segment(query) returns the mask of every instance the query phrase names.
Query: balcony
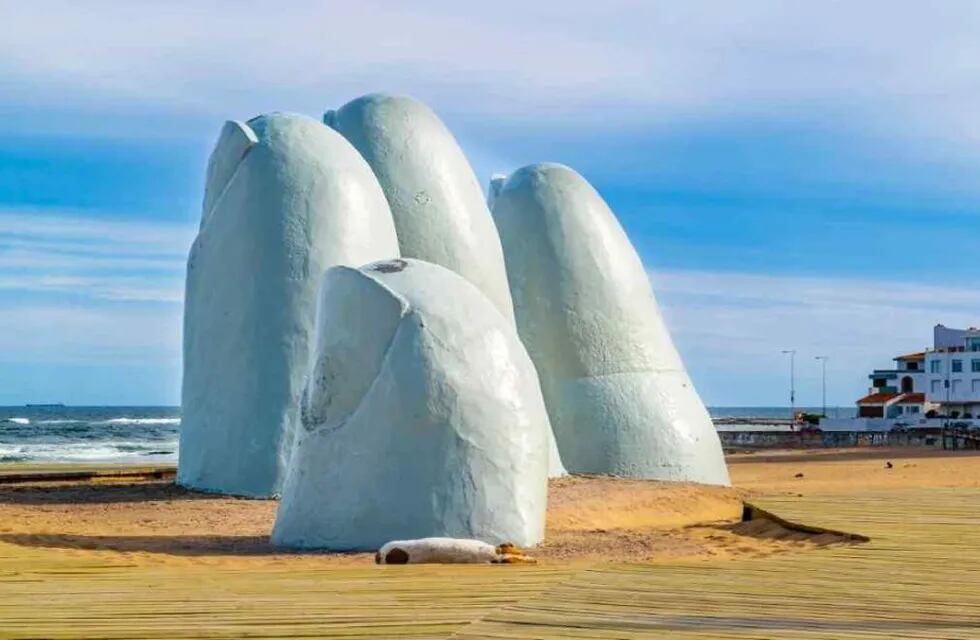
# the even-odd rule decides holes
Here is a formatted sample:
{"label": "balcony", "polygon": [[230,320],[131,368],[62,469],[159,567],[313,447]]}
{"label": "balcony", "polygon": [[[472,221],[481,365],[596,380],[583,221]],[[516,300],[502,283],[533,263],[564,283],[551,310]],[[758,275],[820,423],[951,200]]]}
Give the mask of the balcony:
{"label": "balcony", "polygon": [[[906,374],[910,372],[898,370],[876,370],[867,377],[871,378],[890,379],[895,379],[901,374]],[[919,373],[917,370],[915,373]]]}

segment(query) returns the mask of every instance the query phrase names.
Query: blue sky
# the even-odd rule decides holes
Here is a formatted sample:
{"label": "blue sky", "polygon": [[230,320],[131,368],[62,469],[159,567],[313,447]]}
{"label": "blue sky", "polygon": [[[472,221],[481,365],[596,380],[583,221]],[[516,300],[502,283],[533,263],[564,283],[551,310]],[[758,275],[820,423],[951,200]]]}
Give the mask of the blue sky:
{"label": "blue sky", "polygon": [[849,405],[865,390],[867,369],[929,343],[932,324],[980,324],[977,247],[980,225],[980,4],[950,1],[929,7],[917,2],[744,2],[462,3],[288,3],[270,12],[268,3],[87,3],[83,13],[75,3],[42,1],[7,6],[0,36],[0,404],[54,401],[81,404],[175,404],[179,401],[181,301],[184,259],[196,225],[207,153],[223,121],[277,109],[317,114],[370,90],[408,93],[429,102],[456,133],[481,179],[534,161],[564,161],[588,177],[612,205],[649,270],[662,307],[696,384],[710,405],[786,404],[787,366],[781,349],[798,349],[799,402],[819,403],[818,355],[829,355],[829,402]]}

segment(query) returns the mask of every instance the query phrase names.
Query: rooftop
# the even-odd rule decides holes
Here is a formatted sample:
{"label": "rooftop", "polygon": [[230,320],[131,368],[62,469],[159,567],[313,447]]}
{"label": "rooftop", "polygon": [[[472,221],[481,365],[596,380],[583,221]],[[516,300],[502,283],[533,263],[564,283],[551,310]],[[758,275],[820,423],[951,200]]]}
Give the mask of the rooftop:
{"label": "rooftop", "polygon": [[884,404],[901,395],[897,393],[881,392],[868,395],[858,400],[856,404]]}
{"label": "rooftop", "polygon": [[898,404],[923,404],[925,401],[925,393],[906,393],[898,402]]}
{"label": "rooftop", "polygon": [[898,361],[925,361],[925,352],[923,351],[898,356],[892,359]]}

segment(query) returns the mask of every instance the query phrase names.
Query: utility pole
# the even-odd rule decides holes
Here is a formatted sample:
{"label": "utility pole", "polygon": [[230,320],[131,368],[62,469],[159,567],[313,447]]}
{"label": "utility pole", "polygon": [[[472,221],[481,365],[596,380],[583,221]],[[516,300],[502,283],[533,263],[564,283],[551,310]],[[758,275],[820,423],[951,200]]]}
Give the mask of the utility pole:
{"label": "utility pole", "polygon": [[829,357],[825,356],[816,356],[815,359],[821,361],[822,369],[822,417],[826,418],[826,363]]}
{"label": "utility pole", "polygon": [[782,350],[783,355],[789,354],[790,358],[790,392],[791,414],[791,425],[795,425],[795,359],[796,349]]}

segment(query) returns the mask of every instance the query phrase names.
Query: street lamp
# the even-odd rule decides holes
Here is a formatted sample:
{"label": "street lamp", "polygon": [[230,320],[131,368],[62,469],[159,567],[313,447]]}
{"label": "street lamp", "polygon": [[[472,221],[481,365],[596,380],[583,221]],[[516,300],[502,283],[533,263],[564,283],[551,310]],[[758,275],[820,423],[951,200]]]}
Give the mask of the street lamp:
{"label": "street lamp", "polygon": [[789,354],[790,358],[790,391],[791,413],[791,425],[795,423],[795,359],[796,349],[791,349],[789,350],[783,350],[781,354]]}
{"label": "street lamp", "polygon": [[829,357],[825,356],[816,356],[815,359],[821,361],[822,369],[822,417],[826,419],[826,363]]}

